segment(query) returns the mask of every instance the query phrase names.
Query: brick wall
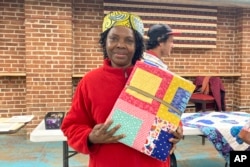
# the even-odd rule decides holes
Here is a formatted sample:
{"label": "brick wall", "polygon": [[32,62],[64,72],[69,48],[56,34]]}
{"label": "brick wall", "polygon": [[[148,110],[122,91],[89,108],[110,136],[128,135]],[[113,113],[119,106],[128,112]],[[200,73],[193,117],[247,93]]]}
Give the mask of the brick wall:
{"label": "brick wall", "polygon": [[[0,72],[6,72],[10,73],[21,72],[25,72],[25,46],[24,23],[24,15],[23,6],[24,4],[20,1],[13,1],[12,3],[8,3],[0,2],[0,10],[1,14],[0,15]],[[7,117],[11,116],[15,114],[26,114],[25,96],[26,88],[26,82],[25,77],[2,76],[0,79],[0,117]]]}
{"label": "brick wall", "polygon": [[102,0],[90,1],[83,0],[81,1],[75,1],[73,5],[73,9],[74,13],[73,14],[73,39],[74,37],[73,44],[73,74],[83,74],[92,69],[97,67],[102,64],[103,57],[98,43],[99,39],[99,35],[101,31],[102,26],[103,12],[103,4]]}
{"label": "brick wall", "polygon": [[11,77],[8,76],[4,77],[0,77],[0,117],[10,117],[13,115],[20,115],[18,114],[25,115],[26,113],[26,100],[25,102],[26,82],[25,77]]}
{"label": "brick wall", "polygon": [[[14,73],[18,72],[23,73],[25,72],[25,37],[24,14],[24,5],[23,1],[18,0],[8,3],[2,0],[0,2],[0,73]],[[25,99],[26,85],[26,81],[25,77],[15,76],[0,76],[0,117],[7,117],[11,116],[15,114],[26,114],[26,104]]]}
{"label": "brick wall", "polygon": [[[101,65],[103,57],[98,43],[103,15],[103,0],[77,0],[73,1],[61,0],[56,1],[44,0],[16,0],[8,1],[0,0],[0,74],[4,74],[8,73],[9,76],[0,75],[0,116],[5,117],[20,114],[34,114],[35,118],[25,127],[28,133],[43,119],[46,112],[53,111],[68,111],[71,101],[72,95],[80,78],[75,76],[75,74],[83,75],[88,71]],[[243,75],[240,77],[227,76],[222,78],[224,84],[227,92],[226,97],[226,102],[229,110],[240,110],[249,111],[248,106],[250,106],[249,87],[249,72],[248,68],[249,64],[250,46],[249,42],[250,36],[250,10],[225,7],[218,7],[217,49],[174,48],[172,56],[164,59],[172,71],[179,73],[233,73],[238,72]],[[26,76],[15,76],[19,74],[26,73]],[[187,77],[188,79],[193,80],[193,77]]]}
{"label": "brick wall", "polygon": [[[234,8],[224,8],[220,7],[218,10],[218,15],[217,34],[216,49],[184,49],[178,48],[174,49],[171,58],[166,58],[165,61],[173,71],[181,73],[219,73],[231,73],[240,72],[239,66],[240,65],[236,63],[237,57],[236,47],[237,45],[235,40],[236,36],[236,26],[237,22],[236,18],[238,10]],[[233,106],[239,106],[241,105],[235,97],[235,95],[238,90],[235,86],[236,82],[240,77],[233,77],[229,76],[227,77],[221,77],[226,90],[226,100],[227,110],[239,110],[239,108],[233,108]],[[194,80],[193,76],[187,79]]]}
{"label": "brick wall", "polygon": [[236,56],[236,61],[238,69],[241,73],[241,77],[239,78],[235,84],[236,90],[237,90],[234,99],[236,102],[235,106],[241,110],[249,110],[250,106],[250,94],[249,96],[250,88],[249,86],[250,82],[250,69],[249,71],[250,63],[250,9],[238,9],[237,12],[236,19],[236,23],[235,34],[236,34],[235,38],[236,48],[235,46],[236,53],[235,58]]}

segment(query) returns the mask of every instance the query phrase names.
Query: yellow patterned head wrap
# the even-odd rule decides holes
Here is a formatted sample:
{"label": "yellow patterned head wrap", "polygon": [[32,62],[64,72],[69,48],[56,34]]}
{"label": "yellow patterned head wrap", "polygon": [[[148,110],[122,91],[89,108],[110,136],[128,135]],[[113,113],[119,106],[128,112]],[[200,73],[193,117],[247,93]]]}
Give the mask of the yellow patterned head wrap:
{"label": "yellow patterned head wrap", "polygon": [[141,34],[143,37],[144,33],[144,26],[142,21],[139,16],[127,12],[117,11],[113,11],[115,12],[111,12],[104,17],[102,28],[102,32],[103,32],[110,28],[114,26],[124,26],[135,30]]}

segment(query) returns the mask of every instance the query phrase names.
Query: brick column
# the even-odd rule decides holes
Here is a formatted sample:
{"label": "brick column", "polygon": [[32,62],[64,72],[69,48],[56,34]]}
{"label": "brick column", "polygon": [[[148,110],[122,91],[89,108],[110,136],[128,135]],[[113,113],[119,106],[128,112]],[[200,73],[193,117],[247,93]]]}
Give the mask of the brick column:
{"label": "brick column", "polygon": [[250,98],[249,94],[250,90],[250,85],[249,87],[250,81],[250,68],[249,70],[250,64],[250,20],[250,9],[245,8],[247,9],[239,9],[237,19],[236,18],[237,29],[235,42],[236,42],[237,53],[236,57],[238,69],[239,69],[241,73],[241,77],[237,80],[235,87],[235,88],[239,90],[235,91],[237,92],[235,99],[238,110],[250,112],[250,108],[249,104]]}
{"label": "brick column", "polygon": [[[24,6],[22,1],[18,0],[12,1],[8,1],[0,0],[0,62],[0,118],[6,117],[10,117],[14,115],[26,115],[26,111],[25,90],[26,92],[25,83],[25,40],[24,33],[25,29],[24,24],[24,12],[23,10]],[[1,74],[6,74],[6,76],[1,76]]]}
{"label": "brick column", "polygon": [[25,0],[25,32],[26,54],[26,96],[27,114],[31,114],[35,115],[34,119],[27,127],[28,133],[45,117],[46,112],[55,111],[61,111],[66,112],[69,108],[72,95],[72,20],[72,6],[71,1],[31,0]]}

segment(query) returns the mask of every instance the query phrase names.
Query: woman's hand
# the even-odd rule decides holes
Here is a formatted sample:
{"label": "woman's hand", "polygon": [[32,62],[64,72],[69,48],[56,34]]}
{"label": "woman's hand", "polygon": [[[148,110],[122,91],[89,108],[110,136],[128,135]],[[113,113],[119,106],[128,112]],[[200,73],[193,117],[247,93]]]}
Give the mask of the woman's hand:
{"label": "woman's hand", "polygon": [[172,133],[174,136],[174,138],[170,138],[169,141],[173,143],[172,149],[170,150],[170,154],[172,154],[176,148],[176,144],[182,139],[183,139],[183,127],[181,126],[179,126],[176,131],[173,131]]}
{"label": "woman's hand", "polygon": [[111,129],[109,129],[109,128],[113,122],[114,121],[110,120],[109,121],[103,124],[99,124],[95,125],[88,137],[89,142],[93,144],[100,143],[116,143],[121,139],[125,137],[125,134],[122,134],[114,136],[115,132],[120,128],[120,125],[117,125]]}

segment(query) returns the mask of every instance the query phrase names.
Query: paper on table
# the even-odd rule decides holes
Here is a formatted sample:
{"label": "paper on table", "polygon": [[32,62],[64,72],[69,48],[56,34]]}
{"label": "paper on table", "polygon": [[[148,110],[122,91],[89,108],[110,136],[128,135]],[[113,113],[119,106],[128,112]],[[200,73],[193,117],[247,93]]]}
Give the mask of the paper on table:
{"label": "paper on table", "polygon": [[12,123],[0,122],[0,132],[7,132],[11,130],[19,124],[17,123]]}
{"label": "paper on table", "polygon": [[22,115],[18,116],[13,116],[9,119],[8,119],[5,121],[3,122],[18,122],[16,123],[20,122],[18,123],[24,123],[29,122],[33,119],[34,115]]}

